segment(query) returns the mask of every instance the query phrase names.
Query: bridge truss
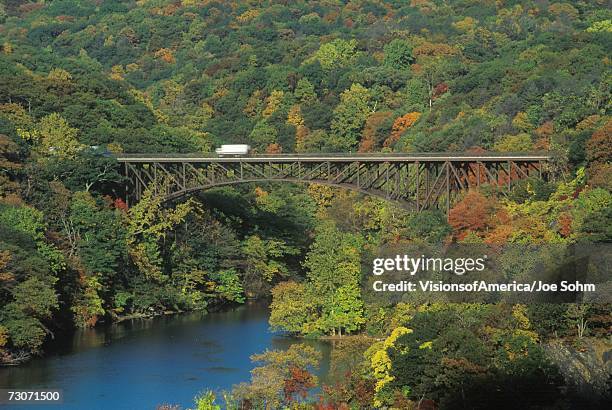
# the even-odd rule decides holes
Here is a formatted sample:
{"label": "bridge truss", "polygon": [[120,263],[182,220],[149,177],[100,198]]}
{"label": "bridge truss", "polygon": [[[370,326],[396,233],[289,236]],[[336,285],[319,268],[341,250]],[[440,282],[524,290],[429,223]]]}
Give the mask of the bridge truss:
{"label": "bridge truss", "polygon": [[172,200],[192,192],[226,185],[275,181],[322,184],[354,190],[396,202],[408,210],[415,211],[438,208],[448,212],[456,196],[462,191],[483,185],[491,185],[508,191],[515,181],[529,177],[546,178],[546,163],[550,158],[545,155],[487,155],[385,154],[321,155],[268,155],[237,157],[223,157],[183,155],[121,155],[116,158],[122,164],[127,181],[126,198],[130,204],[140,200],[145,189],[150,189],[157,195],[163,195],[165,200]]}

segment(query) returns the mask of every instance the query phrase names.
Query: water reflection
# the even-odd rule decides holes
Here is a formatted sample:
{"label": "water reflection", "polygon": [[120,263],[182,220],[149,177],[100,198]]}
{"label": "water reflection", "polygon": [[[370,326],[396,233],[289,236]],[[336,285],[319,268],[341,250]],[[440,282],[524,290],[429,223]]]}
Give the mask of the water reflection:
{"label": "water reflection", "polygon": [[268,311],[266,305],[256,304],[227,311],[207,314],[197,313],[161,317],[150,320],[136,319],[100,328],[77,331],[74,335],[49,345],[47,357],[34,360],[22,367],[0,368],[0,386],[6,388],[59,388],[64,390],[65,402],[61,407],[45,406],[45,408],[131,409],[152,408],[161,403],[174,403],[186,407],[191,405],[194,394],[204,389],[230,389],[233,384],[248,380],[253,366],[248,357],[268,349],[287,349],[292,343],[305,342],[322,351],[324,359],[319,375],[323,381],[329,368],[329,348],[326,344],[311,340],[303,341],[272,334],[267,327]]}

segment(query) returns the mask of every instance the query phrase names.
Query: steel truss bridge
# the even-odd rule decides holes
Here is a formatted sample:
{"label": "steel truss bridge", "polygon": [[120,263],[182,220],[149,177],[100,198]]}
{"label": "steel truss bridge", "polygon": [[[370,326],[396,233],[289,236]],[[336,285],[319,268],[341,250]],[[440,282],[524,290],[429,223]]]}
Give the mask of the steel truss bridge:
{"label": "steel truss bridge", "polygon": [[530,177],[547,179],[547,163],[552,158],[545,154],[428,154],[325,154],[255,155],[235,157],[225,157],[187,154],[118,154],[117,158],[128,181],[126,187],[126,198],[129,204],[140,200],[145,190],[150,189],[157,195],[162,195],[165,200],[172,200],[193,192],[226,185],[275,181],[283,181],[297,183],[314,183],[350,189],[396,202],[406,209],[413,211],[438,208],[448,212],[458,194],[470,188],[485,185],[494,186],[503,191],[509,190],[516,181]]}

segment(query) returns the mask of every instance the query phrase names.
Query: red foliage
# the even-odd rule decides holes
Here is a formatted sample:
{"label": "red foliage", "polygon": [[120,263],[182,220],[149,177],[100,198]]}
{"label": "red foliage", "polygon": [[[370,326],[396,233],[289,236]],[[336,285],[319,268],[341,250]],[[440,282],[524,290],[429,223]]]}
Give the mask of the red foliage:
{"label": "red foliage", "polygon": [[452,227],[455,235],[458,239],[462,239],[470,232],[482,233],[491,227],[491,217],[495,209],[495,202],[487,198],[479,192],[475,190],[470,190],[463,199],[459,202],[450,210],[449,217],[449,223]]}
{"label": "red foliage", "polygon": [[359,152],[371,152],[380,146],[381,139],[379,133],[379,131],[384,122],[391,117],[392,113],[393,112],[386,111],[382,112],[376,112],[369,116],[364,127],[363,134],[359,147]]}
{"label": "red foliage", "polygon": [[560,234],[564,237],[568,237],[571,233],[572,218],[570,214],[566,212],[560,214],[558,221],[559,225],[559,229],[558,230]]}
{"label": "red foliage", "polygon": [[113,204],[116,209],[118,209],[123,212],[127,212],[128,210],[128,206],[125,201],[124,201],[120,198],[116,198],[118,199],[115,199]]}
{"label": "red foliage", "polygon": [[586,151],[587,157],[591,165],[600,165],[608,163],[612,160],[612,120],[610,120],[601,128],[594,132],[592,136],[586,144]]}
{"label": "red foliage", "polygon": [[432,95],[432,99],[435,99],[448,92],[449,88],[449,87],[446,83],[442,82],[434,87],[433,93]]}
{"label": "red foliage", "polygon": [[295,400],[296,397],[303,399],[307,397],[309,389],[315,387],[314,377],[308,370],[294,366],[289,369],[290,374],[290,378],[285,380],[284,389],[284,396],[285,402],[289,403]]}

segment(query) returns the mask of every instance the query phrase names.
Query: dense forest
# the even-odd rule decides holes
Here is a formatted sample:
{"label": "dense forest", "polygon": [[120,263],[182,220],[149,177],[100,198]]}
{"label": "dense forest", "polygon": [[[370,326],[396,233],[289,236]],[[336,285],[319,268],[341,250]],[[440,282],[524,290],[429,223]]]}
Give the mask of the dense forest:
{"label": "dense forest", "polygon": [[[132,1],[77,0],[4,0],[0,4],[0,363],[15,364],[44,353],[45,342],[71,329],[137,317],[244,303],[246,299],[272,297],[270,326],[303,337],[343,337],[333,355],[337,384],[323,387],[315,408],[489,408],[494,403],[520,408],[568,408],[587,393],[597,406],[610,389],[609,380],[582,390],[572,387],[548,352],[553,345],[585,350],[609,337],[612,318],[609,305],[396,304],[376,305],[363,301],[361,286],[369,268],[363,263],[385,245],[399,248],[416,243],[546,244],[605,243],[612,242],[612,141],[610,49],[612,45],[612,12],[607,1],[418,0],[402,1],[361,0],[285,1],[144,0]],[[111,154],[122,152],[209,152],[222,143],[249,143],[257,153],[302,152],[547,151],[555,154],[555,179],[521,181],[507,195],[490,186],[465,193],[447,215],[434,210],[412,215],[391,203],[328,187],[264,184],[217,188],[168,204],[148,191],[140,202],[127,207],[123,197],[123,178]],[[318,362],[317,351],[297,345],[285,353],[270,351],[254,357],[253,379],[226,397],[228,408],[280,408],[311,400],[307,392],[318,384],[311,371]],[[198,409],[215,409],[213,393],[198,397]]]}

